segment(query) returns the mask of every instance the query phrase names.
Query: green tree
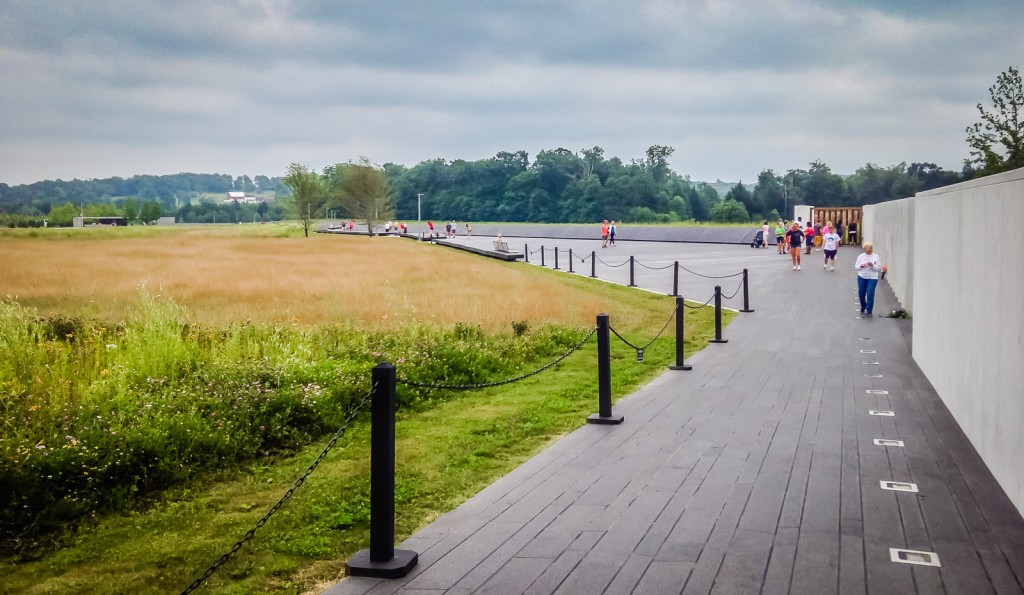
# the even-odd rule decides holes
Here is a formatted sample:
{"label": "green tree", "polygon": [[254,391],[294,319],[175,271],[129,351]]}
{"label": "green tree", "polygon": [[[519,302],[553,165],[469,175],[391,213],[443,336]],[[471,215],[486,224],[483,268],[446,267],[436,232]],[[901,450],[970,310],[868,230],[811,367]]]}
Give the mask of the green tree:
{"label": "green tree", "polygon": [[350,216],[366,221],[368,230],[374,230],[380,221],[394,216],[389,195],[387,176],[382,168],[371,163],[367,157],[361,157],[359,161],[336,165],[324,171],[328,175],[330,192],[332,196]]}
{"label": "green tree", "polygon": [[783,188],[781,179],[770,169],[766,169],[759,174],[757,183],[754,188],[753,193],[754,201],[762,205],[764,210],[770,212],[774,210],[776,214],[785,208]]}
{"label": "green tree", "polygon": [[48,218],[50,226],[59,226],[66,227],[71,226],[73,222],[73,218],[79,215],[79,209],[69,202],[65,204],[51,207]]}
{"label": "green tree", "polygon": [[159,219],[162,213],[161,201],[155,199],[142,204],[140,211],[140,220],[145,224],[149,224]]}
{"label": "green tree", "polygon": [[969,126],[966,130],[971,157],[964,162],[967,166],[977,165],[982,173],[987,175],[1024,167],[1024,89],[1019,71],[1013,66],[998,76],[995,85],[989,88],[993,111],[989,111],[980,103],[976,105],[982,121]]}
{"label": "green tree", "polygon": [[763,205],[759,204],[755,201],[753,196],[741,182],[728,191],[724,200],[734,200],[742,204],[747,212],[750,216],[761,215],[764,211]]}
{"label": "green tree", "polygon": [[750,222],[750,216],[743,204],[738,201],[731,199],[726,199],[715,205],[712,211],[712,220],[716,222],[728,223]]}
{"label": "green tree", "polygon": [[318,209],[324,195],[324,189],[319,175],[314,171],[309,170],[305,165],[293,163],[288,167],[288,172],[283,181],[292,193],[292,206],[295,215],[301,222],[305,236],[308,237],[314,211]]}
{"label": "green tree", "polygon": [[650,172],[655,182],[660,184],[665,181],[669,171],[668,158],[675,152],[673,147],[657,145],[653,145],[647,149],[644,164],[645,168]]}
{"label": "green tree", "polygon": [[138,218],[139,214],[139,206],[134,197],[129,196],[124,199],[122,206],[122,211],[123,215],[129,222],[129,223]]}

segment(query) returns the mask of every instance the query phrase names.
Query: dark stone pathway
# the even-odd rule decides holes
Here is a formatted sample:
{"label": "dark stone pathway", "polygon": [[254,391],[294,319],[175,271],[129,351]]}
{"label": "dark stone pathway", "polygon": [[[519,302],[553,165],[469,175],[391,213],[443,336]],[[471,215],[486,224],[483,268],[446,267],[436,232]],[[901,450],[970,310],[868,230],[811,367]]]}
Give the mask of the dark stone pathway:
{"label": "dark stone pathway", "polygon": [[[823,272],[818,251],[804,261],[802,271],[792,271],[788,257],[744,247],[621,243],[618,248],[599,251],[601,259],[642,254],[648,262],[682,259],[686,266],[712,275],[750,268],[753,313],[742,315],[724,331],[729,343],[711,345],[689,359],[693,371],[669,371],[614,406],[625,418],[623,425],[584,425],[400,545],[420,553],[420,563],[410,576],[396,580],[348,578],[326,591],[331,595],[374,593],[613,593],[923,593],[1021,593],[1024,580],[1024,523],[910,356],[911,321],[858,318],[852,249],[843,249],[836,272]],[[937,553],[940,568],[890,562],[890,547]],[[687,281],[688,295],[704,300],[716,281],[698,278]],[[876,298],[876,315],[898,307],[884,282]],[[882,480],[916,484],[917,493],[882,490]],[[653,272],[640,286],[663,292],[672,287]],[[874,439],[900,440],[904,446],[876,446]],[[891,417],[871,415],[872,410],[893,412]]]}

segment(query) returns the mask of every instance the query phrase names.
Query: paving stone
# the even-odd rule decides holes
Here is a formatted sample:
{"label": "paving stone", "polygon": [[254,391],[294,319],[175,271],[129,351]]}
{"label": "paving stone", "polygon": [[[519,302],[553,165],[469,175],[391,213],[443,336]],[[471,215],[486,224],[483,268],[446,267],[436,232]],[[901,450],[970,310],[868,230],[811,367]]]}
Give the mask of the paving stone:
{"label": "paving stone", "polygon": [[[799,593],[1024,593],[1024,522],[911,357],[912,321],[855,318],[853,274],[825,273],[810,264],[800,273],[789,270],[787,257],[726,246],[686,246],[624,241],[611,255],[652,264],[680,259],[689,270],[711,274],[745,265],[750,270],[755,313],[742,315],[725,330],[728,341],[688,355],[691,372],[669,371],[614,405],[627,419],[621,426],[582,426],[401,544],[420,553],[420,563],[407,578],[391,580],[348,578],[328,590],[333,595],[440,593]],[[890,546],[938,552],[944,566],[938,569],[890,562]],[[728,293],[736,288],[732,279],[706,279],[687,272],[680,282],[687,297],[708,296],[717,283]],[[671,277],[645,270],[637,277],[642,287],[664,293],[671,289]],[[880,480],[914,481],[922,491],[919,495],[881,490]],[[543,244],[589,254],[593,240],[544,240]],[[879,312],[896,306],[891,291],[883,282],[875,296]],[[601,277],[625,284],[626,270],[599,267]],[[904,448],[874,446],[873,438],[904,439]],[[868,416],[868,409],[891,409],[895,418]],[[868,390],[889,390],[889,395],[867,394]]]}

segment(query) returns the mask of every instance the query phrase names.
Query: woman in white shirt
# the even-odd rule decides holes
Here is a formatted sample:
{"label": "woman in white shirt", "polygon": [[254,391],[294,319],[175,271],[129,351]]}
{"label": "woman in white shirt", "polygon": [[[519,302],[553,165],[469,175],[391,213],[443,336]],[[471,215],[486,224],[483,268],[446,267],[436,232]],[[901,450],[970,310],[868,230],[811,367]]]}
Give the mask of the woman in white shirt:
{"label": "woman in white shirt", "polygon": [[879,273],[882,269],[878,255],[873,253],[873,244],[866,241],[863,245],[864,252],[857,257],[854,267],[858,274],[858,293],[861,309],[861,314],[868,318],[872,316],[875,289],[878,281]]}

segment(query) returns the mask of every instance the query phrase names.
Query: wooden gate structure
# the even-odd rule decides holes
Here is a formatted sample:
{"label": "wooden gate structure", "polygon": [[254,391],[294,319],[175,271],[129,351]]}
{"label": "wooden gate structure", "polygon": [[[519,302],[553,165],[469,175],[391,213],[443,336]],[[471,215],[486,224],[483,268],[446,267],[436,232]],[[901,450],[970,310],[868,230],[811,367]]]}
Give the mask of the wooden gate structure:
{"label": "wooden gate structure", "polygon": [[812,207],[810,217],[812,222],[824,224],[830,221],[836,226],[842,238],[842,244],[848,244],[859,245],[862,238],[862,223],[863,211],[862,207]]}

